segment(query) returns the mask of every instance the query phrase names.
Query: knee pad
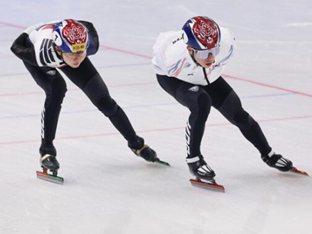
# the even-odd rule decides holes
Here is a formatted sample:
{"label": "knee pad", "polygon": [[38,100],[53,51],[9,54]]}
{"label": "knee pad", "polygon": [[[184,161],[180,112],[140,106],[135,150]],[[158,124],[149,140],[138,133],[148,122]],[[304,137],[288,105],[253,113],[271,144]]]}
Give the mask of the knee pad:
{"label": "knee pad", "polygon": [[245,129],[250,127],[252,123],[253,119],[251,117],[242,107],[241,102],[239,98],[236,94],[235,92],[231,92],[225,99],[222,104],[218,110],[227,118],[227,120],[241,129]]}
{"label": "knee pad", "polygon": [[252,124],[253,120],[252,117],[244,110],[242,109],[236,113],[233,119],[233,124],[234,124],[241,129],[248,129]]}
{"label": "knee pad", "polygon": [[93,78],[88,81],[83,88],[84,93],[88,96],[91,101],[105,116],[109,117],[114,116],[117,112],[119,108],[119,107],[109,94],[109,92],[106,85],[102,79],[101,78],[99,74],[96,74]]}
{"label": "knee pad", "polygon": [[189,110],[193,113],[197,113],[201,115],[206,116],[209,114],[211,105],[211,99],[208,93],[203,90],[200,87],[199,90],[195,91],[189,89],[185,92],[186,91],[179,93],[179,94],[177,98],[179,102],[185,106],[187,106]]}
{"label": "knee pad", "polygon": [[198,117],[199,116],[205,119],[207,118],[210,112],[211,103],[211,99],[209,95],[206,92],[202,91],[204,92],[199,92],[194,98],[195,100],[194,105],[191,105],[191,111],[194,112],[194,111],[198,113]]}
{"label": "knee pad", "polygon": [[101,98],[99,102],[96,105],[99,110],[106,116],[109,117],[113,116],[118,112],[119,108],[119,107],[115,101],[109,96],[107,96],[102,98]]}
{"label": "knee pad", "polygon": [[62,79],[54,79],[52,82],[51,90],[48,95],[54,99],[54,100],[58,100],[59,103],[62,103],[63,98],[65,97],[65,93],[67,92],[67,89],[65,81]]}
{"label": "knee pad", "polygon": [[207,118],[210,112],[211,104],[211,99],[209,95],[203,92],[203,93],[200,94],[198,98],[199,114],[201,116],[205,119]]}

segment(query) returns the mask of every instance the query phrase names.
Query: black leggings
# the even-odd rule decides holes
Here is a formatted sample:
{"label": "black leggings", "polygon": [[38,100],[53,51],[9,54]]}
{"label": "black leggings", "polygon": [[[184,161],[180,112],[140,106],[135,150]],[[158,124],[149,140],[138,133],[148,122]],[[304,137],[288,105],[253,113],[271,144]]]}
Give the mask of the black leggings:
{"label": "black leggings", "polygon": [[[88,58],[86,58],[77,69],[67,66],[60,68],[72,82],[82,90],[88,97],[91,101],[104,115],[108,117],[113,124],[128,142],[136,142],[137,138],[136,134],[129,120],[124,112],[121,108],[111,97],[106,85],[97,71]],[[44,90],[46,97],[42,114],[42,132],[41,136],[43,144],[52,145],[55,135],[62,102],[66,92],[66,84],[60,73],[54,68],[33,66],[27,63],[24,63],[26,67],[38,85]]]}
{"label": "black leggings", "polygon": [[175,78],[157,74],[157,79],[161,87],[181,104],[190,110],[190,115],[187,122],[186,131],[187,157],[193,157],[201,155],[200,147],[205,127],[205,123],[210,112],[211,106],[218,110],[225,118],[233,124],[238,127],[247,140],[253,144],[257,148],[261,155],[265,155],[271,151],[271,149],[259,125],[242,107],[240,99],[229,84],[221,77],[220,77],[214,82],[206,86],[194,85]]}

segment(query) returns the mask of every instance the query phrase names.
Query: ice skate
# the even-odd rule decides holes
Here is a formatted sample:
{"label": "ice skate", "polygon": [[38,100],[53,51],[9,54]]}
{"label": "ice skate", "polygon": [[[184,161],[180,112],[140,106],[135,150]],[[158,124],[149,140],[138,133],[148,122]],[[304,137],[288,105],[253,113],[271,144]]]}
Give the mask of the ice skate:
{"label": "ice skate", "polygon": [[56,177],[57,173],[57,172],[60,166],[58,160],[57,162],[56,156],[48,154],[41,156],[40,159],[40,163],[42,168],[51,171]]}
{"label": "ice skate", "polygon": [[290,172],[303,175],[309,176],[307,172],[300,170],[293,166],[293,163],[289,160],[283,157],[282,156],[282,155],[274,153],[272,150],[268,155],[262,155],[261,157],[264,162],[271,167],[275,168],[283,172]]}
{"label": "ice skate", "polygon": [[157,157],[157,153],[151,148],[148,145],[144,144],[144,142],[143,138],[139,137],[137,142],[137,146],[142,146],[138,148],[136,148],[129,144],[129,146],[134,153],[136,155],[143,158],[144,159],[149,162],[157,163],[162,164],[168,166],[170,166],[170,164],[161,160]]}
{"label": "ice skate", "polygon": [[268,155],[262,155],[261,157],[264,162],[269,166],[277,169],[284,172],[290,171],[293,167],[293,165],[291,161],[283,157],[282,156],[282,155],[274,153],[272,150]]}
{"label": "ice skate", "polygon": [[[63,184],[64,180],[62,177],[57,176],[59,167],[60,167],[59,163],[56,158],[56,156],[48,154],[46,154],[41,157],[40,158],[40,164],[43,170],[41,173],[41,171],[37,171],[36,173],[38,178],[52,182],[60,184]],[[47,173],[50,172],[51,174]]]}
{"label": "ice skate", "polygon": [[191,184],[195,186],[198,186],[203,188],[216,190],[219,191],[224,192],[225,190],[223,185],[217,184],[214,178],[215,177],[215,173],[207,164],[204,160],[202,155],[192,158],[188,158],[186,159],[190,172],[197,178],[195,179],[190,179]]}
{"label": "ice skate", "polygon": [[197,156],[192,158],[187,158],[186,160],[190,171],[197,179],[201,179],[205,180],[209,182],[214,182],[215,173],[214,172],[207,164],[204,160],[202,155]]}

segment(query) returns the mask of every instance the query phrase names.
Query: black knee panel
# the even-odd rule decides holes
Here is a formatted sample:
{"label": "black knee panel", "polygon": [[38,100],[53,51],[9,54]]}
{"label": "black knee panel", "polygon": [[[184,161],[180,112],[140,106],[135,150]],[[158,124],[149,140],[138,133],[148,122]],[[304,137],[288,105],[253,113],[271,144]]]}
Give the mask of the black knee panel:
{"label": "black knee panel", "polygon": [[119,106],[117,104],[110,96],[106,96],[101,99],[100,100],[96,105],[97,107],[105,116],[110,117],[115,116],[119,109]]}
{"label": "black knee panel", "polygon": [[106,85],[98,73],[97,73],[87,82],[83,88],[84,93],[87,95],[92,102],[105,116],[109,117],[114,116],[117,112],[119,108],[119,107],[116,103],[111,97],[108,90]]}
{"label": "black knee panel", "polygon": [[183,105],[187,106],[192,113],[197,113],[197,115],[205,119],[206,119],[210,111],[211,104],[212,102],[210,97],[208,93],[203,90],[200,89],[196,92],[189,90],[186,91],[188,92],[183,94],[185,95],[183,98]]}
{"label": "black knee panel", "polygon": [[246,129],[250,127],[254,121],[250,115],[242,108],[241,102],[239,98],[236,93],[232,91],[225,99],[222,104],[220,108],[218,109],[227,119],[229,121],[241,129]]}
{"label": "black knee panel", "polygon": [[253,122],[253,121],[252,117],[244,110],[242,109],[236,113],[233,119],[233,124],[240,128],[241,130],[250,128]]}
{"label": "black knee panel", "polygon": [[210,112],[211,104],[211,100],[210,96],[206,93],[202,92],[198,97],[198,101],[197,99],[198,105],[198,111],[200,116],[205,119],[207,118]]}
{"label": "black knee panel", "polygon": [[64,98],[67,91],[67,89],[65,81],[62,79],[55,79],[53,80],[52,81],[51,90],[48,95],[49,95],[55,100],[61,103],[63,99]]}

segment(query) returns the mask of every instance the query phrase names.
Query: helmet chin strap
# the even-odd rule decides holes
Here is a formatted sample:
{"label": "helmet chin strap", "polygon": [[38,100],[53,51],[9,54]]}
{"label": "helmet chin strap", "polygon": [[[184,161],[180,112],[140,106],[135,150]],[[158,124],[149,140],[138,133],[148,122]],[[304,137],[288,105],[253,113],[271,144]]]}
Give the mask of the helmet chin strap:
{"label": "helmet chin strap", "polygon": [[202,67],[197,61],[195,58],[195,53],[192,49],[190,52],[189,50],[189,53],[192,59],[197,66],[201,66]]}
{"label": "helmet chin strap", "polygon": [[61,49],[56,45],[54,43],[54,48],[58,57],[61,58],[63,57],[63,53]]}
{"label": "helmet chin strap", "polygon": [[204,67],[197,62],[195,58],[195,54],[194,56],[195,52],[192,50],[190,51],[189,52],[189,53],[192,59],[195,63],[196,65],[202,67],[205,80],[206,80],[208,86],[210,84],[210,80],[209,82],[207,74],[205,67]]}

